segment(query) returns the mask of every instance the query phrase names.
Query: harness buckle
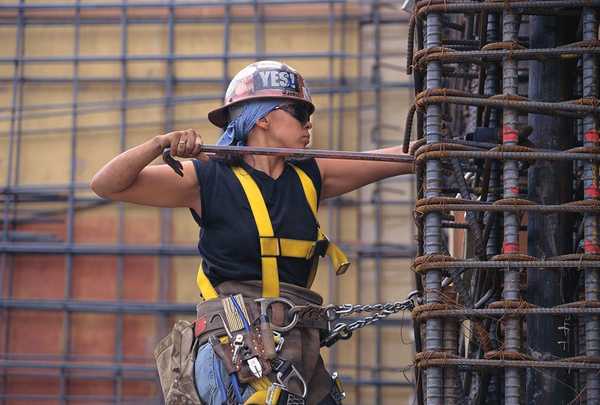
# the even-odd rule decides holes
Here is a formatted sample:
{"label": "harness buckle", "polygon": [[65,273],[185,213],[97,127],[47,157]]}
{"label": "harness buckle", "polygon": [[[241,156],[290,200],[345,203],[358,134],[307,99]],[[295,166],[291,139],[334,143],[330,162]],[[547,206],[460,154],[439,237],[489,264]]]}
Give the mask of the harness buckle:
{"label": "harness buckle", "polygon": [[306,258],[307,260],[312,258],[316,256],[325,257],[326,254],[330,243],[329,239],[326,237],[323,239],[321,239],[314,242],[309,251],[307,254]]}
{"label": "harness buckle", "polygon": [[267,391],[266,401],[265,404],[268,405],[306,405],[306,402],[304,398],[293,393],[289,391],[285,387],[278,383],[273,383]]}
{"label": "harness buckle", "polygon": [[307,392],[307,384],[303,377],[293,364],[290,361],[279,358],[272,362],[272,370],[276,371],[276,376],[277,384],[281,387],[285,388],[285,390],[289,392],[289,381],[295,380],[301,385],[302,393],[301,395],[294,394],[302,399],[306,398]]}
{"label": "harness buckle", "polygon": [[332,385],[330,394],[331,396],[337,404],[341,404],[344,399],[346,398],[346,394],[341,381],[337,372],[333,372],[331,376],[332,378]]}

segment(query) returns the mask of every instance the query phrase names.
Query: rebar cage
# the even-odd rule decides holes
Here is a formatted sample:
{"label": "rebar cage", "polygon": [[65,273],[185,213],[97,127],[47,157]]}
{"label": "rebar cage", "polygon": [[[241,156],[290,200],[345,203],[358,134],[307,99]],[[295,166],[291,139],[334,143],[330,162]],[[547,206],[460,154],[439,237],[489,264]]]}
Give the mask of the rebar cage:
{"label": "rebar cage", "polygon": [[[155,343],[166,334],[175,319],[194,315],[197,228],[184,210],[144,208],[101,200],[90,192],[88,184],[95,171],[116,154],[153,136],[173,129],[198,128],[209,144],[219,136],[205,119],[207,111],[219,105],[228,80],[243,66],[259,59],[281,59],[300,70],[309,83],[318,109],[314,121],[314,147],[344,150],[365,150],[399,143],[411,82],[403,71],[408,17],[398,2],[329,0],[113,1],[0,1],[0,153],[2,239],[0,243],[0,401],[59,403],[162,403],[151,354]],[[323,203],[320,220],[326,231],[352,255],[353,269],[346,278],[336,280],[331,269],[323,265],[315,285],[329,302],[379,302],[405,296],[412,288],[412,275],[404,270],[414,253],[410,211],[413,199],[411,177],[387,180],[371,188]],[[329,352],[328,367],[341,371],[348,393],[347,403],[393,403],[412,394],[412,382],[406,379],[403,366],[413,359],[408,319],[393,318],[381,322]]]}
{"label": "rebar cage", "polygon": [[598,220],[599,209],[598,162],[599,72],[598,1],[481,1],[429,0],[416,2],[409,28],[408,70],[414,74],[416,100],[408,116],[404,142],[407,149],[415,114],[418,141],[411,145],[417,164],[417,197],[415,217],[418,228],[418,255],[413,265],[425,302],[414,310],[417,332],[418,403],[445,404],[600,403],[599,259]]}

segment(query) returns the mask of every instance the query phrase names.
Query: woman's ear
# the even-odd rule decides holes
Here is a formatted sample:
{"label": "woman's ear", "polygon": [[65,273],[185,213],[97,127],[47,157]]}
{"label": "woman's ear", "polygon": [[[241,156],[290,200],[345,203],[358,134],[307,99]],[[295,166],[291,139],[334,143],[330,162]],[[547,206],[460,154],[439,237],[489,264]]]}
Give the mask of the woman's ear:
{"label": "woman's ear", "polygon": [[270,122],[269,118],[266,116],[257,120],[256,125],[256,126],[262,128],[260,129],[266,130],[269,128]]}

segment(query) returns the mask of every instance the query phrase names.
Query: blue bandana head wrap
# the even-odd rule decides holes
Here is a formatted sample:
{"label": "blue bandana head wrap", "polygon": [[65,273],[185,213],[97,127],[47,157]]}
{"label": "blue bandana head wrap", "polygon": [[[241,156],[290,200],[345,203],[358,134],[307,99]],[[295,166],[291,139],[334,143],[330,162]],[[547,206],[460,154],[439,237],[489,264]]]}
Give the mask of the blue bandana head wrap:
{"label": "blue bandana head wrap", "polygon": [[264,117],[276,107],[281,104],[281,100],[276,100],[270,99],[268,100],[258,100],[249,102],[244,105],[237,117],[230,121],[225,131],[216,144],[220,146],[242,146],[246,145],[249,133],[253,128],[258,120]]}

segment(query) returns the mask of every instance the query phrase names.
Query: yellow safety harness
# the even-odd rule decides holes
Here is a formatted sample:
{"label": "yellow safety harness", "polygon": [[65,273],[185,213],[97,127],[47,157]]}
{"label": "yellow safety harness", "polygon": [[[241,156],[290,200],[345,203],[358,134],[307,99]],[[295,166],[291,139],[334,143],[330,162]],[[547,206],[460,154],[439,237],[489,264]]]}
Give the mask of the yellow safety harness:
{"label": "yellow safety harness", "polygon": [[[240,182],[248,200],[253,217],[257,227],[260,241],[263,293],[263,297],[279,297],[279,278],[277,266],[277,257],[288,257],[310,259],[314,259],[314,264],[309,275],[307,287],[310,288],[315,278],[318,256],[326,254],[331,260],[338,276],[346,272],[350,264],[347,257],[338,246],[328,240],[327,236],[321,231],[317,217],[317,192],[311,179],[306,173],[295,165],[291,165],[299,177],[306,198],[317,224],[317,240],[315,241],[280,238],[275,236],[269,214],[262,194],[256,183],[243,167],[232,167],[233,172]],[[207,300],[217,298],[218,294],[200,265],[197,276],[197,283],[203,298]]]}
{"label": "yellow safety harness", "polygon": [[[269,214],[262,194],[256,183],[243,167],[232,167],[233,172],[239,181],[249,202],[250,208],[259,233],[260,244],[263,297],[268,298],[278,297],[280,292],[277,262],[277,257],[287,257],[313,259],[313,265],[309,275],[307,287],[310,288],[315,278],[319,256],[328,255],[331,260],[338,276],[346,272],[350,264],[347,257],[339,247],[330,241],[325,234],[321,231],[317,217],[317,192],[311,179],[306,173],[295,165],[291,165],[299,177],[306,199],[317,224],[317,240],[313,241],[281,238],[275,236]],[[245,401],[245,405],[265,404],[268,398],[269,403],[275,404],[281,394],[281,387],[274,385],[266,376],[250,383],[256,392]],[[208,300],[218,298],[217,292],[200,265],[197,274],[197,284],[204,299]]]}

